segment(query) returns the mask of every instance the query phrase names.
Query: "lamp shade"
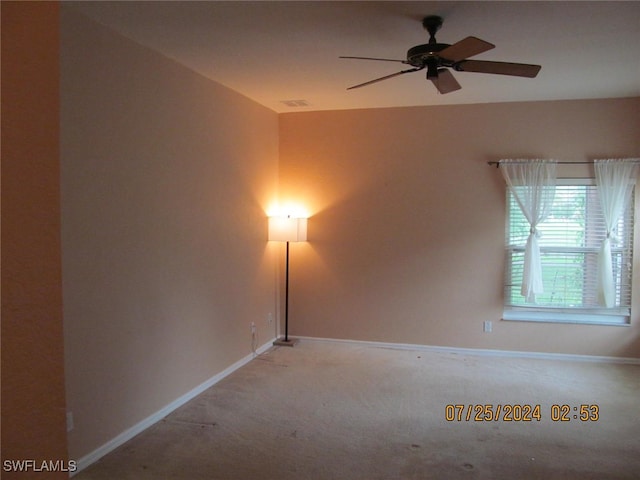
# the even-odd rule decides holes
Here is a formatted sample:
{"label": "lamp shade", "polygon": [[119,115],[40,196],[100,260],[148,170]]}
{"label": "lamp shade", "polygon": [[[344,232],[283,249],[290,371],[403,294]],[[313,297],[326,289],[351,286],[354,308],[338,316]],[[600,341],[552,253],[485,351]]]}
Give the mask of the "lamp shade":
{"label": "lamp shade", "polygon": [[291,242],[302,242],[307,240],[307,219],[288,216],[284,217],[269,217],[268,230],[268,241]]}

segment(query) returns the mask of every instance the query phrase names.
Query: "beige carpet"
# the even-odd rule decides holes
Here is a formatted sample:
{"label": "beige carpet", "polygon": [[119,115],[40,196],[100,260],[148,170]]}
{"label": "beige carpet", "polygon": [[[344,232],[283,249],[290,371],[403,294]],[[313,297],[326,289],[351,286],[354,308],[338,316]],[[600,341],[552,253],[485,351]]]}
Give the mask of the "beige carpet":
{"label": "beige carpet", "polygon": [[[151,479],[290,480],[493,479],[640,479],[640,366],[584,362],[510,358],[382,348],[339,343],[303,341],[296,346],[274,348],[243,367],[126,444],[75,476],[77,480]],[[445,421],[448,404],[540,405],[541,421],[505,421],[502,412],[498,421],[466,421],[466,407],[461,421]],[[580,412],[570,411],[570,422],[552,421],[552,404],[599,405],[599,419],[582,422],[572,417]]]}

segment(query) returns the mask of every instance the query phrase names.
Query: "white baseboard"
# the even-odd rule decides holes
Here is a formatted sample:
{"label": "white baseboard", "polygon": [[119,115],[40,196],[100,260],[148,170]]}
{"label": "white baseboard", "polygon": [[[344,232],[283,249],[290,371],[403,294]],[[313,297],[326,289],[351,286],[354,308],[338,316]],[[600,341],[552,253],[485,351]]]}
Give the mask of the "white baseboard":
{"label": "white baseboard", "polygon": [[412,344],[405,344],[381,342],[313,337],[296,336],[295,338],[307,341],[326,342],[332,342],[394,349],[428,351],[446,353],[489,356],[493,356],[517,358],[529,358],[553,360],[574,361],[610,363],[640,365],[640,358],[586,355],[554,353],[536,352],[485,349],[449,347]]}
{"label": "white baseboard", "polygon": [[232,373],[252,360],[258,355],[263,353],[271,347],[276,337],[265,343],[255,351],[236,362],[222,371],[183,395],[148,417],[118,435],[90,453],[77,460],[76,465],[76,470],[70,476],[75,475],[143,431],[164,418],[172,412]]}

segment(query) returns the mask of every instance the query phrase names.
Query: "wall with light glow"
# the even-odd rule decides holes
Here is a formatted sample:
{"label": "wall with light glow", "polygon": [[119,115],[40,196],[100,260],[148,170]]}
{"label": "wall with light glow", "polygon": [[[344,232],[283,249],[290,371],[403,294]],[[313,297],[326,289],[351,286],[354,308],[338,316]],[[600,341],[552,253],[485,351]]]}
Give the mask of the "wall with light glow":
{"label": "wall with light glow", "polygon": [[251,353],[250,321],[258,323],[258,344],[275,337],[275,326],[266,324],[276,302],[274,256],[278,251],[268,247],[266,211],[277,197],[278,118],[275,113],[210,80],[87,19],[63,5],[61,35],[61,79],[62,235],[67,408],[74,414],[74,429],[68,434],[70,458],[80,459]]}
{"label": "wall with light glow", "polygon": [[[640,98],[623,99],[545,102],[298,113],[280,115],[280,195],[306,204],[310,214],[308,244],[296,244],[291,254],[290,335],[458,347],[640,357],[640,288],[634,290],[632,326],[621,327],[501,322],[504,230],[504,182],[498,170],[485,163],[503,158],[552,158],[569,161],[636,156],[640,153]],[[636,255],[634,285],[640,285],[640,254]],[[483,333],[483,322],[493,321],[493,333]],[[640,228],[636,235],[636,252],[640,252]]]}

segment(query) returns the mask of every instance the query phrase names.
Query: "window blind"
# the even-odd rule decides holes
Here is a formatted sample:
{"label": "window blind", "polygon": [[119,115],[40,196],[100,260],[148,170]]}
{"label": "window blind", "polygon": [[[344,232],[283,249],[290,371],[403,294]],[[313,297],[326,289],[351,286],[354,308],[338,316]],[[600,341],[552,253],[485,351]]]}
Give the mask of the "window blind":
{"label": "window blind", "polygon": [[624,214],[617,224],[613,238],[612,256],[616,289],[616,309],[606,309],[598,303],[597,280],[597,261],[598,253],[606,234],[604,218],[596,185],[557,185],[555,200],[548,218],[537,226],[541,251],[544,293],[537,295],[535,304],[527,303],[520,293],[523,271],[525,246],[530,229],[529,223],[522,213],[512,193],[507,188],[507,216],[505,262],[505,307],[524,307],[546,311],[552,310],[576,312],[630,315],[631,293],[634,204],[633,198],[626,206]]}

